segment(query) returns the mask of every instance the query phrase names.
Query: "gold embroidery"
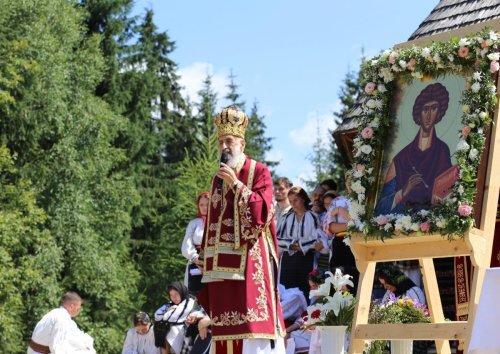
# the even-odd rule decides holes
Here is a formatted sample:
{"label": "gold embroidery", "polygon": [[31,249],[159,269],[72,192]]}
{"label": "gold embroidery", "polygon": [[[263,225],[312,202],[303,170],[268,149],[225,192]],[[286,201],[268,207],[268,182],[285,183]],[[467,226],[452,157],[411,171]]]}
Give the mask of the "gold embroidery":
{"label": "gold embroidery", "polygon": [[266,321],[270,318],[266,304],[267,300],[265,285],[263,262],[259,243],[256,243],[249,252],[252,259],[255,262],[256,272],[251,275],[260,295],[256,298],[257,308],[248,308],[246,314],[235,311],[227,311],[218,316],[212,317],[211,324],[215,326],[233,326],[243,324],[247,322],[253,322]]}
{"label": "gold embroidery", "polygon": [[232,219],[226,219],[221,222],[226,226],[231,227],[234,225],[234,224]]}
{"label": "gold embroidery", "polygon": [[234,241],[234,234],[230,233],[223,233],[225,234],[221,234],[220,238],[225,241]]}
{"label": "gold embroidery", "polygon": [[215,244],[215,237],[212,237],[208,238],[208,244],[212,246]]}
{"label": "gold embroidery", "polygon": [[212,206],[213,209],[216,209],[217,207],[218,202],[221,201],[222,197],[219,193],[217,189],[214,190],[216,191],[212,194],[211,198]]}
{"label": "gold embroidery", "polygon": [[216,231],[217,229],[217,223],[211,223],[209,227],[209,230],[212,231]]}

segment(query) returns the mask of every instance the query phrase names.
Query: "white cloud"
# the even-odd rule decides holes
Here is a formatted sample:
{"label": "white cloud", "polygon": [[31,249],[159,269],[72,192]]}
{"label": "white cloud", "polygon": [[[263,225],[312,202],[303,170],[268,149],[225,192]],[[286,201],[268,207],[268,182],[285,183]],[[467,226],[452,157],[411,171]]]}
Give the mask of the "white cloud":
{"label": "white cloud", "polygon": [[208,75],[211,75],[212,85],[213,90],[217,93],[217,97],[219,101],[228,93],[227,85],[229,84],[228,74],[223,70],[215,71],[212,64],[205,62],[196,62],[186,67],[180,68],[178,72],[180,77],[179,82],[182,87],[183,95],[191,100],[191,102],[199,102],[198,92],[203,88],[203,82]]}
{"label": "white cloud", "polygon": [[288,135],[294,145],[300,148],[308,148],[312,146],[319,136],[324,143],[328,143],[331,140],[329,131],[333,130],[336,127],[333,110],[326,113],[319,114],[315,111],[308,113],[303,126],[301,128],[290,131]]}

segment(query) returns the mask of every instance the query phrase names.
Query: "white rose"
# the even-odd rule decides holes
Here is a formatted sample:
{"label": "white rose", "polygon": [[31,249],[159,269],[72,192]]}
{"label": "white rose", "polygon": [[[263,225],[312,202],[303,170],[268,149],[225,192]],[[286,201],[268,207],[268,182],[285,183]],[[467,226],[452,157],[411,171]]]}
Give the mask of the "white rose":
{"label": "white rose", "polygon": [[444,218],[441,218],[437,219],[435,223],[438,228],[445,228],[447,226],[447,222]]}
{"label": "white rose", "polygon": [[480,89],[480,84],[477,82],[476,82],[471,86],[471,90],[475,93],[477,93]]}
{"label": "white rose", "polygon": [[388,224],[387,222],[384,226],[384,230],[386,231],[389,231],[393,226],[392,224],[388,222]]}
{"label": "white rose", "polygon": [[457,150],[461,151],[465,151],[469,150],[470,147],[465,140],[461,139],[460,139],[457,145]]}
{"label": "white rose", "polygon": [[487,117],[487,113],[485,112],[481,112],[480,111],[479,116],[481,119],[485,119]]}
{"label": "white rose", "polygon": [[365,154],[370,154],[373,150],[371,146],[366,144],[362,146],[361,146],[360,150]]}
{"label": "white rose", "polygon": [[437,63],[440,63],[441,61],[441,59],[438,53],[436,53],[433,58],[433,61]]}
{"label": "white rose", "polygon": [[397,63],[399,63],[399,65],[402,69],[406,69],[407,65],[407,63],[403,60],[401,60]]}
{"label": "white rose", "polygon": [[475,160],[477,158],[478,154],[479,153],[477,149],[474,148],[469,151],[469,157],[471,160]]}
{"label": "white rose", "polygon": [[466,38],[461,38],[459,42],[459,46],[461,47],[466,46],[470,44],[468,39]]}
{"label": "white rose", "polygon": [[353,173],[353,177],[357,178],[361,178],[363,175],[364,174],[360,171],[357,171],[357,170]]}
{"label": "white rose", "polygon": [[412,223],[411,226],[411,230],[415,232],[418,231],[419,231],[419,224],[417,223]]}
{"label": "white rose", "polygon": [[366,104],[367,107],[373,109],[376,107],[376,100],[372,99],[371,99],[367,101]]}
{"label": "white rose", "polygon": [[422,57],[427,58],[429,55],[430,57],[431,52],[430,48],[426,47],[424,47],[421,52]]}
{"label": "white rose", "polygon": [[371,63],[372,66],[376,66],[378,64],[378,60],[372,60]]}
{"label": "white rose", "polygon": [[457,191],[461,196],[464,192],[464,189],[463,185],[459,185],[457,189]]}
{"label": "white rose", "polygon": [[489,34],[489,38],[494,41],[496,41],[498,38],[498,34],[496,32],[492,31],[490,31]]}
{"label": "white rose", "polygon": [[493,52],[495,53],[491,53],[487,55],[488,59],[492,61],[499,61],[500,59],[500,53],[498,52]]}
{"label": "white rose", "polygon": [[383,93],[387,91],[386,87],[384,86],[386,85],[380,84],[377,85],[377,90],[381,93]]}

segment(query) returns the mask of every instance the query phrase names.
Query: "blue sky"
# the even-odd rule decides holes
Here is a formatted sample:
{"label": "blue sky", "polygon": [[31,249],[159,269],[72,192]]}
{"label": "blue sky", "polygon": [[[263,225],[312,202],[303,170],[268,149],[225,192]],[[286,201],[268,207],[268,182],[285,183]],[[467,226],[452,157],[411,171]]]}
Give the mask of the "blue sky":
{"label": "blue sky", "polygon": [[268,159],[281,161],[276,170],[278,175],[289,177],[297,185],[303,185],[301,179],[313,176],[312,167],[307,158],[319,133],[325,144],[329,142],[328,129],[334,128],[333,112],[339,109],[338,93],[348,70],[358,70],[362,51],[368,58],[407,39],[437,4],[438,0],[399,1],[395,0],[314,0],[310,1],[288,0],[256,0],[252,1],[224,0],[199,1],[187,0],[138,0],[135,6],[135,14],[144,14],[146,8],[153,9],[155,22],[161,31],[166,31],[177,44],[171,58],[179,65],[180,82],[192,102],[197,100],[196,92],[202,87],[202,80],[210,73],[222,107],[227,104],[223,98],[227,91],[228,75],[232,71],[249,112],[254,101],[258,101],[260,114],[265,116],[267,136],[275,138]]}

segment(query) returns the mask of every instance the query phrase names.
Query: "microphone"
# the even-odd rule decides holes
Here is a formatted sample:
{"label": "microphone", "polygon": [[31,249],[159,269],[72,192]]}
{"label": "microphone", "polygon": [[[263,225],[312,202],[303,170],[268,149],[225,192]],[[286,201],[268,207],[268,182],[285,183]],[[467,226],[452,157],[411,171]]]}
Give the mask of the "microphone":
{"label": "microphone", "polygon": [[[230,157],[229,151],[226,149],[227,150],[223,150],[220,157],[220,163],[226,163],[229,161]],[[219,178],[218,180],[217,189],[218,192],[221,192],[223,184],[223,179]]]}

